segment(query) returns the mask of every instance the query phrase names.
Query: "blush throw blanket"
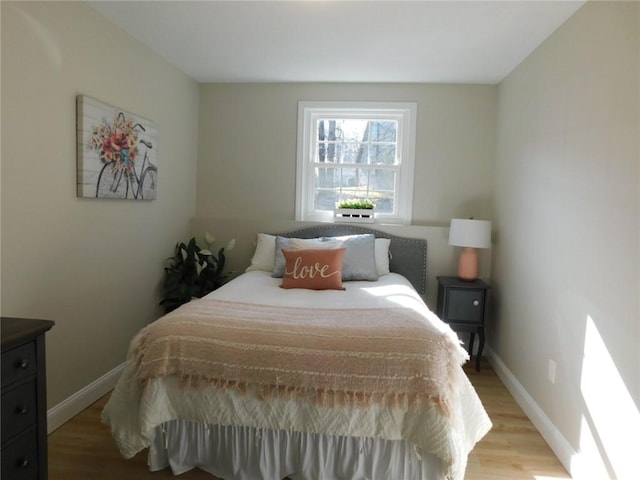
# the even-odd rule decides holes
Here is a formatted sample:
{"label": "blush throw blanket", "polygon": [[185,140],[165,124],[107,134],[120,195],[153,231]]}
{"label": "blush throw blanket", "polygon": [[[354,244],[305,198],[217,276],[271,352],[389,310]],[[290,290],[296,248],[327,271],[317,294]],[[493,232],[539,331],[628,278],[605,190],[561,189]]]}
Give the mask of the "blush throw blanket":
{"label": "blush throw blanket", "polygon": [[[468,453],[491,427],[491,421],[460,365],[467,356],[454,333],[430,311],[405,278],[392,273],[375,282],[350,282],[349,292],[329,291],[285,290],[277,288],[280,281],[266,272],[248,272],[204,298],[192,302],[144,328],[132,341],[125,368],[101,415],[123,456],[129,458],[151,446],[168,421],[183,420],[205,425],[249,427],[259,433],[262,429],[407,442],[418,456],[431,453],[441,462],[444,479],[463,480]],[[276,447],[264,444],[266,451]],[[247,305],[248,292],[253,303]]]}
{"label": "blush throw blanket", "polygon": [[337,310],[331,309],[288,308],[223,301],[210,297],[189,303],[145,328],[132,340],[129,359],[135,364],[137,381],[142,385],[152,379],[169,375],[179,378],[184,388],[207,386],[229,389],[266,398],[311,398],[324,407],[349,405],[365,407],[373,402],[384,406],[410,408],[428,401],[437,405],[446,416],[451,412],[455,380],[454,373],[468,357],[452,330],[428,323],[420,312],[405,308]]}

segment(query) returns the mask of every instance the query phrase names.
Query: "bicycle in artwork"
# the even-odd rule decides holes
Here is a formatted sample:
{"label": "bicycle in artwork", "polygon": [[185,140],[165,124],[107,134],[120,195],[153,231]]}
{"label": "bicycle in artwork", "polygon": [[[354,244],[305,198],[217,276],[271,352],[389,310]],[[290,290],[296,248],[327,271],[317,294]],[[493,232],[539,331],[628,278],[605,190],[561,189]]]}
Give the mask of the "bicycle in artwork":
{"label": "bicycle in artwork", "polygon": [[[95,187],[95,198],[112,198],[155,199],[157,189],[157,167],[150,162],[149,153],[153,147],[152,142],[140,136],[147,130],[142,124],[127,118],[121,110],[116,113],[114,120],[110,123],[104,119],[100,124],[93,126],[87,147],[91,150],[97,151],[102,166],[99,172]],[[140,153],[143,148],[144,154]],[[139,160],[142,155],[142,161]]]}

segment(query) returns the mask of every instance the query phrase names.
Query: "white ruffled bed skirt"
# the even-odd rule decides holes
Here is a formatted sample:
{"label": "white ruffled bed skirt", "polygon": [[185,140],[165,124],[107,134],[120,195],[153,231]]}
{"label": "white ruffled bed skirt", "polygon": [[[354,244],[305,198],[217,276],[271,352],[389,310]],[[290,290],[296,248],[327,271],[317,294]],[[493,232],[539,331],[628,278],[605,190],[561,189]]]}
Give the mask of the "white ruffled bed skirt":
{"label": "white ruffled bed skirt", "polygon": [[359,479],[376,480],[400,479],[407,480],[444,480],[445,476],[439,458],[429,454],[419,457],[408,441],[335,436],[235,426],[204,425],[182,420],[173,420],[156,428],[154,439],[150,446],[148,462],[151,470],[156,471],[170,466],[174,474],[178,475],[197,467],[225,480],[280,480],[287,477],[293,480],[354,480]]}

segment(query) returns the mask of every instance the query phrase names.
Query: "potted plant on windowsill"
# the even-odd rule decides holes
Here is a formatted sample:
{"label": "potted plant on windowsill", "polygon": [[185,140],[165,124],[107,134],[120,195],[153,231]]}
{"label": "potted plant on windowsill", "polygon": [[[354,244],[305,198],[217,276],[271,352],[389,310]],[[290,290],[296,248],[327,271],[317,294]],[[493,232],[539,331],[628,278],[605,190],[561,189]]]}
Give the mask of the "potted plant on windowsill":
{"label": "potted plant on windowsill", "polygon": [[[180,242],[176,244],[173,256],[167,259],[165,267],[165,277],[163,287],[163,295],[159,305],[164,306],[166,314],[194,298],[200,298],[223,285],[233,272],[224,272],[226,259],[224,247],[219,249],[215,256],[211,248],[216,240],[208,231],[205,235],[206,248],[201,248],[193,237],[186,243]],[[236,243],[233,238],[226,247],[227,251],[231,250]]]}
{"label": "potted plant on windowsill", "polygon": [[374,215],[375,205],[370,199],[360,199],[358,200],[349,200],[338,202],[334,211],[334,222],[340,222],[369,223],[374,223]]}

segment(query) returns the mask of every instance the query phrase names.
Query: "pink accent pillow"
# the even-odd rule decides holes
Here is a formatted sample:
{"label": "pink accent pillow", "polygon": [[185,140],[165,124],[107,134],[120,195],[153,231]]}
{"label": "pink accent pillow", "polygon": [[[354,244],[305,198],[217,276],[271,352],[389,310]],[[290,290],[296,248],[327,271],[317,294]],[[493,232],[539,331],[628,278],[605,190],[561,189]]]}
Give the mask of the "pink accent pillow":
{"label": "pink accent pillow", "polygon": [[342,282],[342,263],[346,248],[336,249],[314,249],[282,250],[286,263],[281,287],[286,289],[297,288],[320,290],[332,289],[337,290],[344,290]]}

